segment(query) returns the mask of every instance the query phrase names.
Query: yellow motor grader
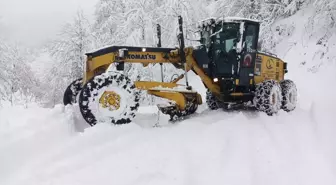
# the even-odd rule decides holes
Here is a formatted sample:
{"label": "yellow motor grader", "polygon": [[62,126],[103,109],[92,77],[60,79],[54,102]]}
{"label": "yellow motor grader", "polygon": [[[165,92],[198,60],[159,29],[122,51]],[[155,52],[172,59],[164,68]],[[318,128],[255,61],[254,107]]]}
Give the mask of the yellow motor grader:
{"label": "yellow motor grader", "polygon": [[[288,64],[270,53],[262,53],[257,50],[260,24],[258,21],[241,18],[213,18],[202,21],[199,26],[200,38],[200,46],[194,47],[184,47],[183,21],[181,16],[178,17],[179,25],[179,48],[161,48],[161,28],[158,24],[158,47],[137,47],[115,46],[107,47],[87,54],[84,77],[71,83],[66,90],[64,96],[64,105],[78,103],[84,119],[92,126],[99,121],[106,121],[116,124],[130,123],[135,116],[139,105],[139,91],[144,90],[152,95],[166,99],[170,102],[165,105],[157,105],[160,111],[171,116],[172,120],[195,113],[202,100],[200,94],[188,84],[188,71],[192,71],[199,76],[207,90],[206,101],[209,108],[213,110],[219,108],[228,109],[242,105],[248,104],[256,109],[270,115],[276,114],[280,109],[291,111],[295,109],[297,98],[297,90],[293,81],[284,79]],[[125,63],[141,63],[145,66],[149,64],[172,64],[177,68],[186,71],[176,79],[170,82],[144,81],[138,81],[132,82],[123,72]],[[181,79],[185,79],[185,84],[177,84]]]}

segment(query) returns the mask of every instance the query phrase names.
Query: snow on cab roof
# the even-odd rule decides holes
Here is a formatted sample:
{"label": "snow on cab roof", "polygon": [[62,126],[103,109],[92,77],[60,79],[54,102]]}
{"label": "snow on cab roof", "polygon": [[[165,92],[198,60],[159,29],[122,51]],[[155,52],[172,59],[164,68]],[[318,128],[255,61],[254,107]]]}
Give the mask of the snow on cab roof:
{"label": "snow on cab roof", "polygon": [[223,17],[225,18],[220,18],[220,19],[225,21],[226,22],[241,21],[247,21],[260,23],[260,21],[255,19],[244,18],[240,17]]}
{"label": "snow on cab roof", "polygon": [[205,25],[210,25],[214,23],[217,23],[222,21],[227,22],[238,22],[247,21],[259,23],[261,22],[258,20],[245,18],[239,17],[210,17],[205,19],[204,19],[198,22],[199,27],[200,26]]}

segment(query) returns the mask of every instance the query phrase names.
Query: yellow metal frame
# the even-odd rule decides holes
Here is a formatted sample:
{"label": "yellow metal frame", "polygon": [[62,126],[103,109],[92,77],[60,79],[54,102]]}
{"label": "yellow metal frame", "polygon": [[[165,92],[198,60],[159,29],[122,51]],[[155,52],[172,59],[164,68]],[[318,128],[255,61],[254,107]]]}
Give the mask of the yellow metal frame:
{"label": "yellow metal frame", "polygon": [[[176,102],[177,106],[182,110],[184,110],[186,106],[186,102],[185,93],[194,93],[197,97],[197,103],[202,104],[202,97],[196,92],[183,92],[173,89],[181,85],[176,83],[184,77],[184,75],[180,75],[177,79],[171,82],[158,82],[150,81],[152,82],[136,81],[135,84],[136,88],[142,90],[147,90],[149,94],[150,94]],[[260,75],[256,75],[253,80],[249,81],[251,85],[256,84],[268,79],[274,79],[279,81],[284,79],[284,62],[280,59],[263,54],[258,53],[257,55],[261,58],[261,64]],[[184,66],[181,62],[178,49],[176,49],[168,53],[160,52],[130,52],[129,55],[148,55],[155,56],[155,59],[135,59],[126,58],[121,61],[127,63],[141,63],[145,66],[151,63],[166,63],[179,64],[176,66]],[[218,97],[220,97],[220,86],[214,82],[210,77],[206,75],[202,68],[198,65],[193,56],[193,47],[189,47],[185,48],[186,60],[186,71],[193,70],[201,79],[205,85],[212,93]],[[85,76],[84,83],[95,75],[95,71],[101,68],[107,69],[110,64],[120,59],[118,52],[114,52],[95,57],[88,57],[86,65],[87,66]],[[231,96],[242,96],[245,94],[237,92],[238,93],[232,93]],[[239,84],[238,78],[235,83]],[[171,89],[169,91],[165,90],[165,88]]]}
{"label": "yellow metal frame", "polygon": [[278,58],[264,54],[260,53],[258,53],[257,57],[261,58],[261,68],[259,69],[257,69],[257,65],[255,69],[256,70],[259,70],[260,74],[254,76],[254,80],[256,84],[260,83],[266,80],[272,79],[278,81],[284,80],[285,71],[284,70],[284,61]]}
{"label": "yellow metal frame", "polygon": [[150,89],[159,87],[164,88],[175,88],[179,86],[178,84],[174,83],[159,82],[151,81],[138,81],[134,82],[137,89],[144,90],[150,90]]}
{"label": "yellow metal frame", "polygon": [[158,91],[155,90],[148,90],[147,92],[152,95],[163,98],[173,101],[174,101],[179,108],[179,110],[185,110],[187,103],[187,101],[183,93],[177,92]]}
{"label": "yellow metal frame", "polygon": [[[117,52],[112,52],[110,53],[95,57],[88,57],[86,63],[86,74],[84,79],[84,83],[85,82],[95,76],[94,71],[98,68],[105,65],[106,69],[112,63],[119,60],[118,59],[119,53]],[[155,59],[124,59],[123,61],[126,63],[141,63],[145,66],[146,66],[151,63],[179,63],[180,61],[179,57],[174,57],[170,54],[166,55],[168,54],[161,52],[129,52],[129,55],[146,55],[155,56]]]}
{"label": "yellow metal frame", "polygon": [[[170,100],[176,103],[180,110],[184,110],[186,106],[187,100],[184,93],[191,93],[195,94],[195,97],[198,104],[202,104],[202,99],[201,95],[196,92],[190,91],[186,91],[174,90],[175,87],[182,86],[176,83],[185,76],[181,75],[175,80],[171,82],[167,82],[141,81],[136,81],[135,84],[136,88],[142,90],[147,90],[148,93],[152,95]],[[141,63],[145,66],[151,63],[173,63],[179,64],[182,66],[179,55],[178,50],[174,50],[168,54],[161,52],[130,52],[129,55],[150,55],[155,56],[155,60],[151,59],[123,59],[123,62],[128,63]],[[86,64],[86,72],[84,78],[84,84],[89,79],[95,76],[95,71],[102,67],[106,70],[111,63],[117,61],[119,55],[117,51],[110,53],[92,58],[93,57],[88,57]],[[219,94],[220,89],[218,85],[213,83],[212,81],[203,71],[197,64],[195,60],[192,55],[192,48],[186,48],[185,51],[186,55],[187,67],[187,71],[193,70],[200,76],[202,80],[210,90],[216,94]],[[169,91],[164,88],[170,89]]]}

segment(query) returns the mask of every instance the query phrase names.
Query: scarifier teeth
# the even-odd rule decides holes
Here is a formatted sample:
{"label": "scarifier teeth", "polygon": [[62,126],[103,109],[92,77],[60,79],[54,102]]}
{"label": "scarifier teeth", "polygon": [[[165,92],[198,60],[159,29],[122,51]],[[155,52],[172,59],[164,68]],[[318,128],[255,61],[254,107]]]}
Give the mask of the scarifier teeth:
{"label": "scarifier teeth", "polygon": [[175,121],[184,117],[192,114],[195,113],[196,110],[198,106],[197,102],[193,101],[188,101],[187,103],[187,107],[186,105],[185,110],[180,110],[176,104],[166,105],[158,105],[159,110],[164,114],[169,115],[170,117],[170,121]]}
{"label": "scarifier teeth", "polygon": [[168,105],[166,106],[158,105],[159,110],[164,114],[172,115],[173,114],[179,111],[178,110],[178,109],[176,105]]}

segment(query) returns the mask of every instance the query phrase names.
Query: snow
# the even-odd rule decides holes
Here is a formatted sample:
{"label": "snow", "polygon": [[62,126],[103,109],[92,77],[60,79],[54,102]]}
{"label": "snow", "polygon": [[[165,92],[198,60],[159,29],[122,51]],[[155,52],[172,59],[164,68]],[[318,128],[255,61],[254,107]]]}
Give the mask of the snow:
{"label": "snow", "polygon": [[[220,111],[201,111],[193,118],[174,125],[167,124],[167,118],[162,115],[161,120],[162,127],[158,128],[150,127],[156,122],[156,109],[152,107],[142,107],[136,120],[132,124],[121,126],[112,126],[108,124],[100,124],[92,128],[88,128],[83,132],[78,132],[73,126],[77,124],[73,114],[74,107],[65,107],[60,106],[55,109],[47,109],[35,108],[26,109],[15,107],[1,110],[1,138],[0,142],[1,158],[0,174],[1,184],[23,184],[27,185],[52,184],[76,185],[95,184],[207,184],[276,184],[283,185],[312,184],[334,184],[335,180],[336,161],[333,156],[336,154],[335,141],[331,140],[325,141],[334,138],[332,130],[336,128],[332,121],[333,109],[323,111],[318,103],[310,106],[302,106],[290,114],[283,112],[274,117],[269,117],[261,113],[249,112],[237,112],[227,113]],[[20,113],[20,117],[14,116]]]}
{"label": "snow", "polygon": [[215,23],[216,21],[216,23],[224,21],[225,22],[237,22],[248,21],[260,23],[260,21],[258,20],[252,19],[241,17],[211,17],[204,19],[200,21],[198,21],[197,27],[202,27],[211,26],[211,24]]}
{"label": "snow", "polygon": [[221,21],[224,20],[224,22],[232,22],[239,21],[237,22],[246,21],[256,22],[260,23],[260,22],[259,20],[246,18],[240,17],[226,17],[218,19]]}
{"label": "snow", "polygon": [[[334,83],[336,79],[336,66],[334,50],[335,37],[330,37],[328,50],[315,42],[321,35],[304,36],[304,22],[301,18],[307,16],[304,11],[289,19],[278,22],[279,25],[296,24],[295,32],[287,37],[278,38],[277,55],[288,63],[289,72],[287,76],[298,85],[299,102],[296,110],[290,113],[280,111],[277,115],[270,117],[262,113],[246,111],[234,112],[210,111],[203,104],[193,117],[175,124],[169,124],[167,116],[160,114],[160,127],[153,127],[158,121],[156,107],[141,107],[133,123],[119,126],[101,123],[90,129],[81,118],[77,106],[58,106],[52,109],[45,109],[32,104],[26,108],[4,104],[0,109],[0,185],[90,185],[94,184],[105,185],[115,184],[119,185],[142,184],[151,185],[219,184],[242,185],[336,185],[336,125],[334,119],[336,113],[335,104],[336,100]],[[191,74],[189,79],[191,84],[204,98],[205,89],[197,76]],[[324,57],[320,58],[314,56],[324,50]]]}
{"label": "snow", "polygon": [[245,41],[243,44],[243,34],[245,30],[245,24],[246,23],[242,22],[240,24],[239,34],[240,32],[240,38],[238,43],[237,44],[237,52],[240,53],[244,47],[245,43]]}
{"label": "snow", "polygon": [[[293,80],[298,84],[300,96],[298,108],[293,113],[280,112],[277,116],[270,117],[262,113],[244,111],[238,112],[208,111],[203,105],[194,117],[175,124],[167,124],[168,117],[161,114],[160,119],[161,127],[155,128],[151,127],[157,122],[157,107],[141,107],[137,116],[133,123],[121,126],[113,126],[102,123],[89,129],[81,118],[76,106],[59,106],[53,109],[44,109],[33,105],[28,108],[3,106],[0,111],[0,184],[9,185],[40,185],[51,184],[74,185],[98,184],[102,185],[117,184],[232,184],[243,185],[250,184],[301,185],[335,184],[336,162],[336,149],[334,116],[336,112],[333,106],[336,99],[331,92],[325,92],[321,97],[318,89],[312,89],[310,83],[318,82],[322,86],[335,79],[334,73],[330,73],[330,68],[320,69],[324,71],[314,74],[301,69],[290,68]],[[204,88],[200,84],[195,87],[203,91]],[[197,85],[195,82],[191,81],[192,85]],[[195,76],[189,76],[194,80]]]}
{"label": "snow", "polygon": [[217,19],[216,17],[210,17],[199,21],[198,22],[196,26],[199,27],[205,27],[210,26],[213,22],[213,21]]}

